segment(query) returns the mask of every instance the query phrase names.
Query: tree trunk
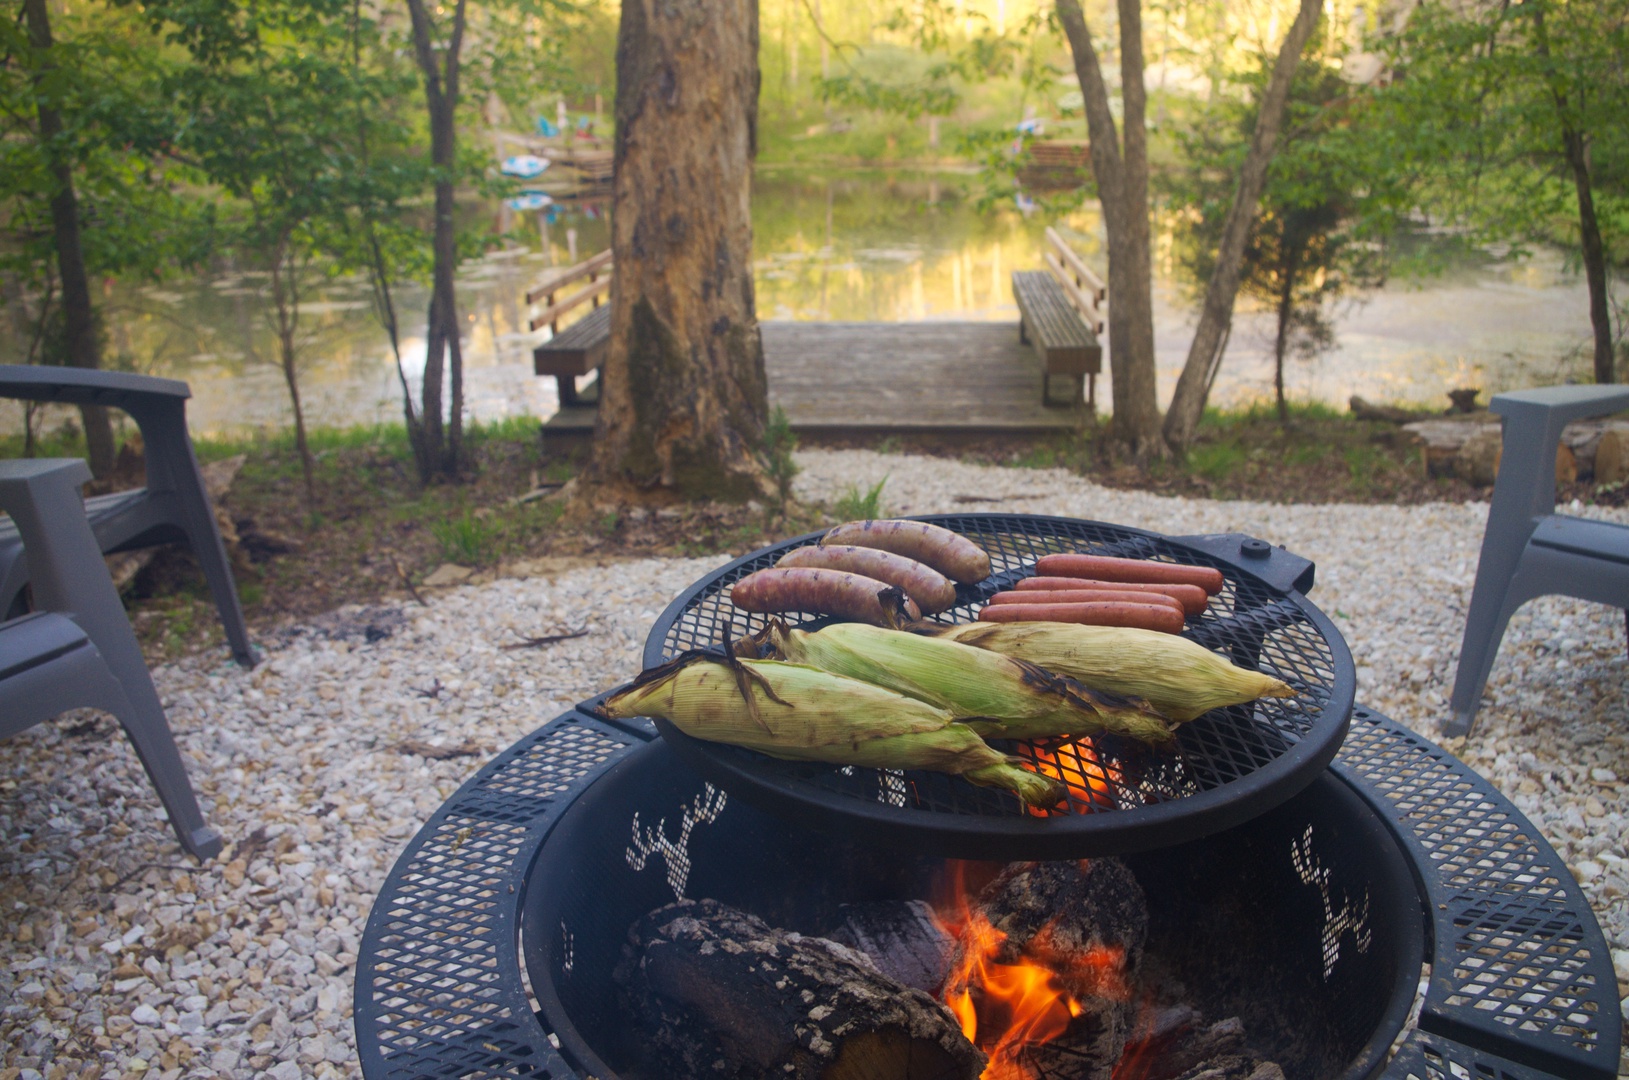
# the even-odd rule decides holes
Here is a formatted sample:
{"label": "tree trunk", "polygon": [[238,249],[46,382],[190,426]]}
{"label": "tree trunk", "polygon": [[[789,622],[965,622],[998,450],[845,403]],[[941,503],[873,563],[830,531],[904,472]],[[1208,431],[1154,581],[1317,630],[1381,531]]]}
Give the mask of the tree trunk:
{"label": "tree trunk", "polygon": [[1277,324],[1275,342],[1275,387],[1277,414],[1281,423],[1288,422],[1288,411],[1284,388],[1284,366],[1290,326],[1294,308],[1293,302],[1295,279],[1294,262],[1286,245],[1285,253],[1280,262],[1281,285],[1277,308]]}
{"label": "tree trunk", "polygon": [[[422,480],[437,474],[456,479],[460,463],[462,424],[462,371],[459,324],[455,288],[457,261],[455,218],[456,121],[461,44],[466,22],[466,0],[459,0],[453,10],[449,37],[442,50],[445,54],[444,68],[437,63],[434,29],[424,0],[406,0],[412,25],[415,54],[424,82],[430,123],[431,159],[435,169],[432,290],[429,308],[420,415],[423,449],[416,448]],[[447,372],[451,400],[443,404],[443,367]]]}
{"label": "tree trunk", "polygon": [[[99,345],[83,250],[71,162],[63,143],[63,122],[60,112],[47,97],[42,84],[55,65],[51,55],[53,43],[46,0],[25,0],[24,7],[31,47],[40,55],[40,66],[33,74],[39,123],[39,140],[53,178],[54,188],[50,201],[54,242],[61,285],[65,356],[70,366],[93,369],[100,367]],[[100,478],[110,472],[114,464],[113,434],[106,406],[85,405],[80,407],[91,470]]]}
{"label": "tree trunk", "polygon": [[315,510],[314,467],[309,447],[297,374],[297,341],[299,310],[299,269],[290,246],[290,238],[286,235],[279,240],[271,266],[271,280],[281,369],[289,392],[294,415],[296,447],[301,463],[307,511]]}
{"label": "tree trunk", "polygon": [[1608,297],[1606,260],[1602,238],[1593,202],[1587,142],[1582,133],[1564,127],[1567,160],[1574,179],[1577,196],[1582,253],[1589,295],[1594,342],[1593,360],[1595,382],[1602,384],[1612,383],[1614,379],[1611,315]]}
{"label": "tree trunk", "polygon": [[1152,326],[1151,265],[1142,48],[1139,0],[1119,0],[1122,78],[1125,126],[1123,154],[1094,43],[1077,0],[1057,0],[1057,11],[1068,38],[1085,101],[1092,167],[1102,205],[1108,250],[1109,324],[1113,435],[1140,459],[1162,453]]}
{"label": "tree trunk", "polygon": [[1243,254],[1266,180],[1301,52],[1313,33],[1322,10],[1321,0],[1301,0],[1300,8],[1277,57],[1263,98],[1233,204],[1226,217],[1216,265],[1209,281],[1201,317],[1165,419],[1164,437],[1173,450],[1180,452],[1190,445],[1204,410],[1220,344],[1230,325],[1242,269]]}
{"label": "tree trunk", "polygon": [[751,254],[750,185],[756,142],[758,28],[756,0],[699,0],[683,5],[627,0],[622,5],[617,54],[618,89],[612,241],[616,271],[612,286],[610,338],[589,480],[603,486],[656,490],[679,498],[739,501],[774,495],[760,454],[769,405],[762,347],[756,316]]}

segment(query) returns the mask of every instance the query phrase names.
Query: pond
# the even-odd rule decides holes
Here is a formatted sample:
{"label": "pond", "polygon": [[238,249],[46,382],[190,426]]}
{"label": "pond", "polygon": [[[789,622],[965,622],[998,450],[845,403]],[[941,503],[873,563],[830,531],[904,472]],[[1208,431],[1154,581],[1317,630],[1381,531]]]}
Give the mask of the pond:
{"label": "pond", "polygon": [[[1006,202],[980,209],[978,178],[965,173],[827,169],[761,168],[754,190],[755,266],[760,319],[899,321],[935,319],[1017,321],[1008,279],[1012,270],[1040,268],[1045,226],[1059,224],[1091,265],[1105,266],[1096,211],[1088,207],[1055,222]],[[1286,380],[1292,399],[1344,406],[1353,393],[1378,401],[1444,404],[1447,389],[1474,385],[1488,391],[1551,382],[1587,372],[1589,325],[1585,285],[1552,251],[1513,261],[1455,247],[1451,238],[1415,238],[1444,248],[1447,269],[1426,279],[1393,282],[1337,309],[1335,346],[1313,361],[1290,360]],[[292,416],[267,318],[265,278],[248,272],[155,287],[110,287],[102,297],[111,351],[134,369],[186,379],[195,393],[189,413],[197,433],[226,434],[285,426]],[[466,393],[471,415],[487,420],[513,415],[549,416],[557,406],[552,380],[533,376],[524,291],[548,272],[607,246],[606,199],[555,207],[553,215],[493,213],[493,229],[510,232],[507,246],[466,264],[459,273],[460,306],[467,320]],[[402,391],[364,280],[322,282],[303,307],[301,386],[311,425],[344,425],[398,420]],[[1212,397],[1214,404],[1235,406],[1272,397],[1271,314],[1241,309]],[[1167,401],[1186,354],[1197,303],[1175,276],[1168,235],[1156,242],[1155,326],[1162,401]],[[400,290],[405,367],[415,379],[423,367],[426,291],[416,286]],[[0,426],[16,431],[22,411],[12,403],[0,411]],[[1108,401],[1106,378],[1099,385],[1099,402]]]}

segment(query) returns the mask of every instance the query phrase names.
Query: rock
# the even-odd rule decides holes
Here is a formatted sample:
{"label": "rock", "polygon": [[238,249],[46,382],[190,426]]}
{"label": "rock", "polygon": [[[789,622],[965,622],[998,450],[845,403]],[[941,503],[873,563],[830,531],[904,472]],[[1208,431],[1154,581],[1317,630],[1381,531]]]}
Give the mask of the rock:
{"label": "rock", "polygon": [[151,1006],[145,1003],[137,1006],[130,1014],[130,1018],[134,1023],[144,1026],[157,1026],[162,1022],[160,1014]]}
{"label": "rock", "polygon": [[1603,432],[1596,445],[1594,457],[1594,478],[1597,484],[1617,484],[1629,480],[1629,432],[1614,429]]}
{"label": "rock", "polygon": [[436,588],[451,587],[463,584],[475,573],[474,569],[450,563],[444,563],[420,582],[421,586]]}
{"label": "rock", "polygon": [[1466,482],[1481,486],[1491,486],[1496,478],[1502,453],[1502,433],[1497,427],[1483,426],[1481,430],[1471,434],[1459,448],[1452,462],[1453,474]]}

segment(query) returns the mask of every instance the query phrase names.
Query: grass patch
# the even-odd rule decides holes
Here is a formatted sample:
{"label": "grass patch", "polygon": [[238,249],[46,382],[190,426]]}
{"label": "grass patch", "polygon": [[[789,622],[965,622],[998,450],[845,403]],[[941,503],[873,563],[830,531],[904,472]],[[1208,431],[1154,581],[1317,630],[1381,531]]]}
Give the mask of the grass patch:
{"label": "grass patch", "polygon": [[1187,467],[1191,473],[1214,483],[1224,481],[1234,474],[1247,459],[1247,451],[1231,441],[1196,445],[1188,452]]}
{"label": "grass patch", "polygon": [[480,565],[487,560],[493,537],[493,530],[487,520],[466,509],[462,515],[429,524],[430,532],[440,545],[441,555],[445,561],[469,565]]}
{"label": "grass patch", "polygon": [[863,494],[855,486],[849,487],[833,506],[833,512],[841,521],[848,521],[879,518],[883,516],[881,496],[888,477],[886,476]]}

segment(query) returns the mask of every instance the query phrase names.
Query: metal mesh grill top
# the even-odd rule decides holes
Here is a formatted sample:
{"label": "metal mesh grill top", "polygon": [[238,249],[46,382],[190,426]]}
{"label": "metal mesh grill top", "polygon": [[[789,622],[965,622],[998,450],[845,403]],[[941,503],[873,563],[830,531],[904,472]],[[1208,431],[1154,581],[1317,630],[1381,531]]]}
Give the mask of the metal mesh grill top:
{"label": "metal mesh grill top", "polygon": [[[1169,843],[1194,831],[1174,833],[1167,826],[1175,804],[1195,801],[1194,812],[1213,810],[1235,797],[1263,797],[1267,786],[1279,785],[1274,799],[1254,808],[1258,811],[1303,787],[1336,750],[1354,700],[1350,653],[1330,622],[1298,593],[1274,587],[1242,566],[1157,535],[1104,523],[1024,515],[968,514],[928,518],[969,538],[989,552],[993,575],[976,586],[958,586],[956,605],[932,619],[947,624],[973,621],[990,596],[1033,574],[1036,559],[1049,553],[1077,552],[1211,566],[1222,570],[1226,584],[1201,616],[1190,618],[1183,635],[1245,667],[1272,674],[1297,690],[1297,696],[1214,710],[1180,728],[1173,748],[1153,750],[1115,738],[1045,743],[996,743],[1032,768],[1066,781],[1069,799],[1050,811],[1027,810],[1011,792],[976,786],[948,774],[783,762],[730,746],[686,740],[687,758],[727,786],[749,783],[828,809],[887,821],[890,807],[899,823],[924,819],[911,813],[1028,823],[1039,817],[1076,819],[1070,830],[1107,834],[1159,808],[1160,825],[1148,842]],[[764,628],[770,617],[738,610],[729,599],[730,586],[749,573],[772,566],[786,551],[818,538],[813,534],[754,553],[719,570],[675,601],[658,621],[646,643],[646,666]],[[787,612],[792,625],[819,623],[820,615]],[[1243,819],[1238,815],[1209,822],[1209,830]],[[1111,848],[1100,845],[1069,854],[1107,853]],[[696,760],[706,754],[714,769]],[[1113,848],[1128,851],[1142,842]],[[960,828],[980,827],[971,819]]]}

